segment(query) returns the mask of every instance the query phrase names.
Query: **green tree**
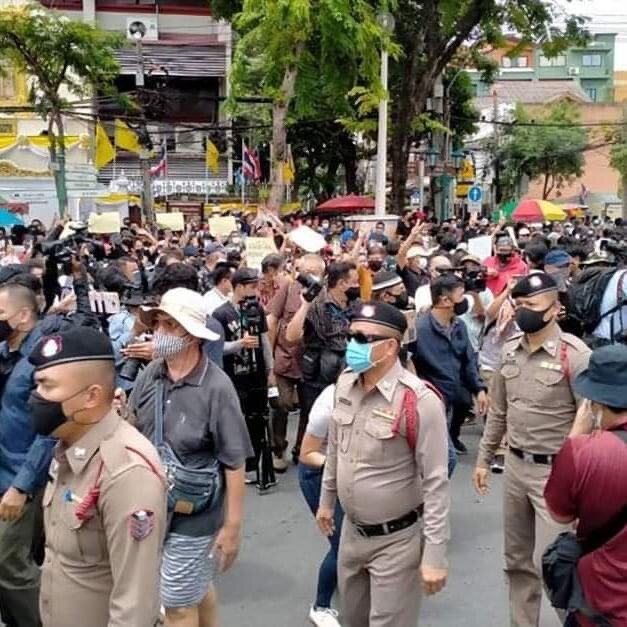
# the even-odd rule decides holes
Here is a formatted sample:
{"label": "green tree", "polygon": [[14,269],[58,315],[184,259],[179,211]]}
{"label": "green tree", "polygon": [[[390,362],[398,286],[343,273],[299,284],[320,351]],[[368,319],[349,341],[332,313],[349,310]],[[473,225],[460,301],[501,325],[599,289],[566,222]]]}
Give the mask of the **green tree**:
{"label": "green tree", "polygon": [[240,37],[235,53],[231,77],[233,97],[255,94],[272,99],[272,139],[274,167],[268,206],[276,212],[282,203],[285,186],[281,164],[287,160],[287,130],[289,120],[307,120],[319,112],[321,103],[326,101],[330,110],[335,112],[333,118],[341,116],[347,110],[349,94],[359,92],[362,101],[380,90],[379,75],[379,52],[381,44],[388,45],[392,54],[399,52],[385,37],[376,21],[376,10],[369,1],[362,0],[244,0],[240,11],[233,16],[233,24]]}
{"label": "green tree", "polygon": [[576,106],[567,102],[560,102],[550,107],[539,114],[531,114],[521,106],[516,108],[514,123],[504,139],[504,143],[497,156],[502,166],[504,179],[507,189],[505,196],[514,199],[518,194],[522,177],[526,176],[531,180],[540,179],[543,184],[542,198],[546,199],[551,193],[570,183],[582,174],[584,163],[584,152],[587,146],[587,129],[576,125],[581,120]]}
{"label": "green tree", "polygon": [[36,3],[18,7],[12,7],[0,11],[0,56],[9,60],[16,70],[27,75],[30,79],[32,103],[35,109],[48,124],[48,135],[50,139],[50,158],[59,204],[59,212],[62,217],[67,207],[67,194],[65,180],[65,137],[63,112],[69,105],[69,97],[85,98],[91,95],[94,87],[105,94],[114,92],[113,82],[120,70],[113,51],[121,44],[120,38],[106,33],[86,23],[71,20],[57,12],[47,11]]}
{"label": "green tree", "polygon": [[570,16],[565,19],[561,29],[554,26],[560,8],[551,0],[425,0],[418,2],[411,0],[398,0],[393,9],[396,19],[395,41],[401,45],[403,53],[398,60],[398,68],[392,69],[391,98],[392,107],[391,120],[392,203],[398,211],[404,206],[409,152],[415,137],[412,131],[417,117],[424,113],[436,80],[463,49],[474,57],[479,59],[484,45],[500,45],[504,43],[504,33],[515,32],[522,38],[518,49],[533,43],[540,43],[548,56],[555,55],[564,50],[572,40],[582,40],[582,18]]}

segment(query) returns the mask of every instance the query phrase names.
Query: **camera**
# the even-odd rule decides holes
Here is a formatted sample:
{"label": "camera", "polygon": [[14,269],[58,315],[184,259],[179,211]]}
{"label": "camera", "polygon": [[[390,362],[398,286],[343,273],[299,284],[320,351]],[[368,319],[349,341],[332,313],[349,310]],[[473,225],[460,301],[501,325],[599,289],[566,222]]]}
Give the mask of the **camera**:
{"label": "camera", "polygon": [[245,319],[247,328],[246,329],[247,332],[252,335],[259,333],[259,328],[262,317],[261,305],[255,296],[248,296],[240,303],[240,309]]}
{"label": "camera", "polygon": [[311,274],[304,274],[302,273],[297,276],[297,280],[304,288],[302,292],[303,298],[308,302],[312,302],[321,291],[323,286],[321,281],[315,276]]}
{"label": "camera", "polygon": [[68,264],[71,260],[73,256],[77,255],[82,246],[87,245],[91,255],[98,250],[103,250],[102,243],[86,236],[87,228],[86,224],[72,227],[74,233],[68,237],[61,240],[57,240],[45,242],[40,242],[38,245],[42,254],[54,258],[58,263]]}
{"label": "camera", "polygon": [[479,270],[472,270],[470,271],[464,271],[463,275],[464,285],[465,292],[481,292],[487,289],[486,276],[485,271]]}
{"label": "camera", "polygon": [[[144,361],[138,358],[126,358],[119,373],[120,378],[127,380],[132,382],[136,380],[140,370],[144,366]],[[144,334],[142,334],[134,339],[133,341],[128,343],[128,346],[149,341],[150,338]]]}

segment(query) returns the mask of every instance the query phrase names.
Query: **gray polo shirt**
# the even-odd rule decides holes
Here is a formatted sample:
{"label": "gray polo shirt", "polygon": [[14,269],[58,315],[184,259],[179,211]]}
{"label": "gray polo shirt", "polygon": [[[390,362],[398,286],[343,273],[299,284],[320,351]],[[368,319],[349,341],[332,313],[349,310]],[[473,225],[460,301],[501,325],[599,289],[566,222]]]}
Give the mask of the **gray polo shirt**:
{"label": "gray polo shirt", "polygon": [[[217,459],[224,468],[235,469],[244,465],[246,458],[254,455],[236,391],[228,376],[202,353],[199,363],[189,375],[176,382],[172,382],[167,375],[167,370],[163,359],[154,360],[139,376],[129,401],[129,410],[136,418],[136,426],[140,432],[154,443],[156,380],[162,380],[165,386],[164,437],[184,465],[194,468],[202,468]],[[222,505],[211,510],[191,516],[175,514],[170,531],[192,536],[207,535],[215,532],[222,523],[223,509]]]}

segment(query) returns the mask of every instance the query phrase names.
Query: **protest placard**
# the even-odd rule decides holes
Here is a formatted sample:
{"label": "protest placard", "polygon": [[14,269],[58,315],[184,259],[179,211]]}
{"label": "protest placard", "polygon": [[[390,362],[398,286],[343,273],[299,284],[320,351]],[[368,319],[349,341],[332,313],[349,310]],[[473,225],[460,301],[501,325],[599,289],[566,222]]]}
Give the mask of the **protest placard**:
{"label": "protest placard", "polygon": [[468,252],[483,261],[492,255],[492,240],[491,236],[482,236],[474,238],[468,240]]}
{"label": "protest placard", "polygon": [[233,216],[222,216],[218,217],[213,217],[209,219],[209,230],[212,235],[217,238],[227,237],[231,235],[234,231],[238,231],[236,221]]}
{"label": "protest placard", "polygon": [[184,231],[185,229],[184,215],[180,212],[173,212],[169,213],[156,213],[156,222],[159,227],[164,229],[168,229],[174,232]]}
{"label": "protest placard", "polygon": [[121,226],[120,214],[117,212],[107,212],[100,214],[96,214],[92,213],[89,217],[88,224],[90,233],[99,234],[111,234],[120,232]]}
{"label": "protest placard", "polygon": [[261,261],[269,254],[276,253],[277,251],[273,238],[257,237],[246,237],[246,257],[247,267],[259,270],[261,269]]}

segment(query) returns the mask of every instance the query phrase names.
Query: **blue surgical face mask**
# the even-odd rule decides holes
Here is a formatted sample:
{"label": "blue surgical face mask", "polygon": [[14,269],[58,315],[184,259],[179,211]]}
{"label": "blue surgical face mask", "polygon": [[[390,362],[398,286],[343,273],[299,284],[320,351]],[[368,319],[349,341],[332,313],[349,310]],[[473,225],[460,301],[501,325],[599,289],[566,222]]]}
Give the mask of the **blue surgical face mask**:
{"label": "blue surgical face mask", "polygon": [[372,361],[371,356],[373,344],[363,343],[358,343],[355,339],[351,339],[347,345],[346,358],[347,365],[354,373],[362,373],[370,369],[374,364]]}

